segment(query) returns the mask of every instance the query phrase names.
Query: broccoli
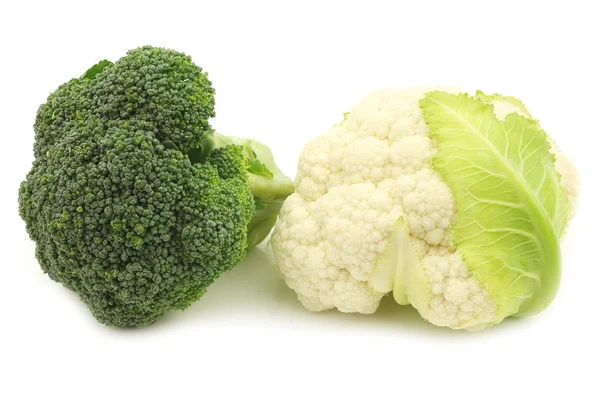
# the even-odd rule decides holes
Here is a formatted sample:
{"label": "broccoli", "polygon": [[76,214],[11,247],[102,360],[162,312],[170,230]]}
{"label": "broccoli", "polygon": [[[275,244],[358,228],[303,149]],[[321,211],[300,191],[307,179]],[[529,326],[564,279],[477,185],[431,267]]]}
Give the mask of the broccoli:
{"label": "broccoli", "polygon": [[184,54],[168,49],[147,46],[130,51],[115,63],[104,60],[93,66],[83,75],[60,86],[39,109],[35,121],[34,163],[19,191],[19,211],[31,239],[36,242],[36,255],[42,269],[52,279],[77,293],[98,321],[112,326],[145,326],[168,310],[185,308],[201,297],[216,278],[240,262],[249,248],[261,242],[271,230],[283,201],[293,190],[293,184],[276,166],[268,146],[249,140],[228,138],[213,132],[208,120],[214,116],[214,91],[206,73]]}

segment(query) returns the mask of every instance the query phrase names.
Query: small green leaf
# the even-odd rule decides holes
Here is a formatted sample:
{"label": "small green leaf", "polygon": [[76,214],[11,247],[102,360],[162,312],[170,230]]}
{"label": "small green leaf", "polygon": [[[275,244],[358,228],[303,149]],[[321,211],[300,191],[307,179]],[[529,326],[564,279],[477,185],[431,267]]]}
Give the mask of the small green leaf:
{"label": "small green leaf", "polygon": [[113,64],[113,63],[107,60],[102,60],[87,70],[81,77],[83,79],[93,79],[97,74],[101,72],[107,67]]}
{"label": "small green leaf", "polygon": [[257,175],[264,176],[270,179],[273,179],[273,172],[272,172],[262,163],[257,159],[253,159],[255,160],[248,160],[248,167],[246,168],[248,172]]}
{"label": "small green leaf", "polygon": [[162,143],[166,150],[167,149],[178,150],[178,147],[171,141],[165,141]]}
{"label": "small green leaf", "polygon": [[269,204],[265,202],[260,200],[261,199],[254,198],[255,206],[255,210],[260,210],[265,209],[268,205]]}

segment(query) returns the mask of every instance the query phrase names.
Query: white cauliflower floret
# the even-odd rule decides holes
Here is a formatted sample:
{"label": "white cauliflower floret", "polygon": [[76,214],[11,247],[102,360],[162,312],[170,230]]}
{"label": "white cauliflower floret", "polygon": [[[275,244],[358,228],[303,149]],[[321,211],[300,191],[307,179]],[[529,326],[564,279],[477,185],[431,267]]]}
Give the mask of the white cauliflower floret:
{"label": "white cauliflower floret", "polygon": [[371,267],[385,250],[385,239],[394,230],[395,222],[401,215],[400,201],[371,183],[337,186],[315,201],[309,203],[298,193],[292,195],[281,209],[281,232],[275,240],[277,248],[278,267],[288,283],[298,294],[304,305],[311,310],[321,310],[336,307],[342,311],[370,313],[375,311],[383,294],[369,287],[368,280],[373,271]]}
{"label": "white cauliflower floret", "polygon": [[465,327],[477,328],[480,324],[485,326],[492,323],[496,320],[496,305],[494,301],[471,273],[469,273],[467,267],[458,252],[454,251],[444,255],[426,255],[423,259],[423,266],[429,279],[430,289],[432,297],[426,318],[436,325],[447,326],[458,328]]}
{"label": "white cauliflower floret", "polygon": [[[299,299],[307,309],[317,311],[335,308],[344,312],[372,313],[376,310],[383,295],[392,290],[396,273],[407,273],[405,280],[420,279],[427,286],[419,289],[405,288],[408,299],[426,319],[437,325],[455,328],[480,329],[497,322],[497,303],[468,269],[459,252],[453,247],[451,227],[456,219],[456,204],[452,190],[431,165],[438,145],[430,136],[418,101],[429,91],[438,90],[459,93],[456,88],[420,87],[407,90],[381,90],[366,96],[344,121],[308,144],[300,155],[295,193],[286,200],[270,242],[279,269],[289,287],[296,291]],[[397,229],[407,229],[411,245],[421,261],[422,271],[403,271],[384,256],[396,245],[394,233]],[[577,171],[554,146],[556,164],[573,210],[579,188]],[[495,111],[499,120],[512,112],[529,115],[520,104],[494,99]],[[400,287],[397,299],[404,299]]]}

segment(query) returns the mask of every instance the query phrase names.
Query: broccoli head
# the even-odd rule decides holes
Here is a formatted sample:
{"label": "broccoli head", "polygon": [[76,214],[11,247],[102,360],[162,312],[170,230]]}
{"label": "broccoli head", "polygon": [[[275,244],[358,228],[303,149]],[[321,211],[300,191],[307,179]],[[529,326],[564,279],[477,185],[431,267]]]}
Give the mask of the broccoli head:
{"label": "broccoli head", "polygon": [[[258,243],[248,232],[253,232],[264,206],[256,199],[266,194],[250,185],[257,165],[265,167],[272,159],[262,162],[239,142],[215,146],[208,118],[214,115],[214,91],[205,73],[185,55],[168,49],[143,47],[132,51],[115,63],[101,61],[80,77],[60,86],[39,109],[35,123],[34,163],[19,191],[19,210],[30,236],[36,243],[36,255],[42,269],[51,278],[79,294],[98,321],[115,326],[143,326],[152,322],[167,310],[184,309],[201,297],[211,283],[242,260],[248,248]],[[273,196],[279,204],[294,190],[291,181],[275,168],[276,174],[284,176],[280,183],[271,175]],[[271,219],[260,224],[260,229],[269,233],[275,221]],[[276,220],[279,207],[272,212]]]}

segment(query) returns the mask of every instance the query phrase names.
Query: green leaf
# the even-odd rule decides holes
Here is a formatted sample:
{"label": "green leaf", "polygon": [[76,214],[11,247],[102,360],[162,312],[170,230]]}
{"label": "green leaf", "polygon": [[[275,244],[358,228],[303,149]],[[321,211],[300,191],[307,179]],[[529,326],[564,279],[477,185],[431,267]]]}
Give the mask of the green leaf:
{"label": "green leaf", "polygon": [[467,95],[453,95],[443,92],[430,92],[419,102],[432,137],[436,139],[439,147],[432,166],[447,182],[454,193],[459,216],[452,229],[453,241],[468,267],[498,304],[498,321],[512,314],[524,315],[539,312],[551,302],[557,291],[560,279],[561,257],[558,239],[568,220],[568,202],[559,180],[546,136],[535,121],[510,112],[502,122],[495,117],[493,105]]}
{"label": "green leaf", "polygon": [[87,70],[81,77],[83,79],[92,79],[99,73],[107,67],[113,64],[113,63],[107,60],[102,60]]}
{"label": "green leaf", "polygon": [[264,176],[270,179],[273,179],[273,172],[269,170],[266,166],[257,159],[252,160],[248,159],[248,167],[246,168],[248,172],[257,175]]}
{"label": "green leaf", "polygon": [[425,306],[427,300],[430,296],[428,291],[429,283],[425,275],[422,263],[407,229],[402,216],[397,221],[393,232],[389,239],[388,246],[376,262],[376,266],[369,278],[369,284],[375,290],[382,293],[393,291],[393,296],[396,302],[401,305],[411,304],[418,309]]}
{"label": "green leaf", "polygon": [[485,103],[489,103],[493,105],[497,105],[503,103],[510,105],[516,110],[518,109],[521,113],[531,119],[533,118],[522,101],[514,97],[510,96],[505,96],[500,94],[496,94],[488,95],[478,90],[476,93],[475,97]]}
{"label": "green leaf", "polygon": [[178,147],[172,141],[168,140],[162,143],[163,145],[166,149],[178,150]]}
{"label": "green leaf", "polygon": [[254,198],[255,206],[255,210],[262,210],[268,207],[268,203],[256,198]]}

